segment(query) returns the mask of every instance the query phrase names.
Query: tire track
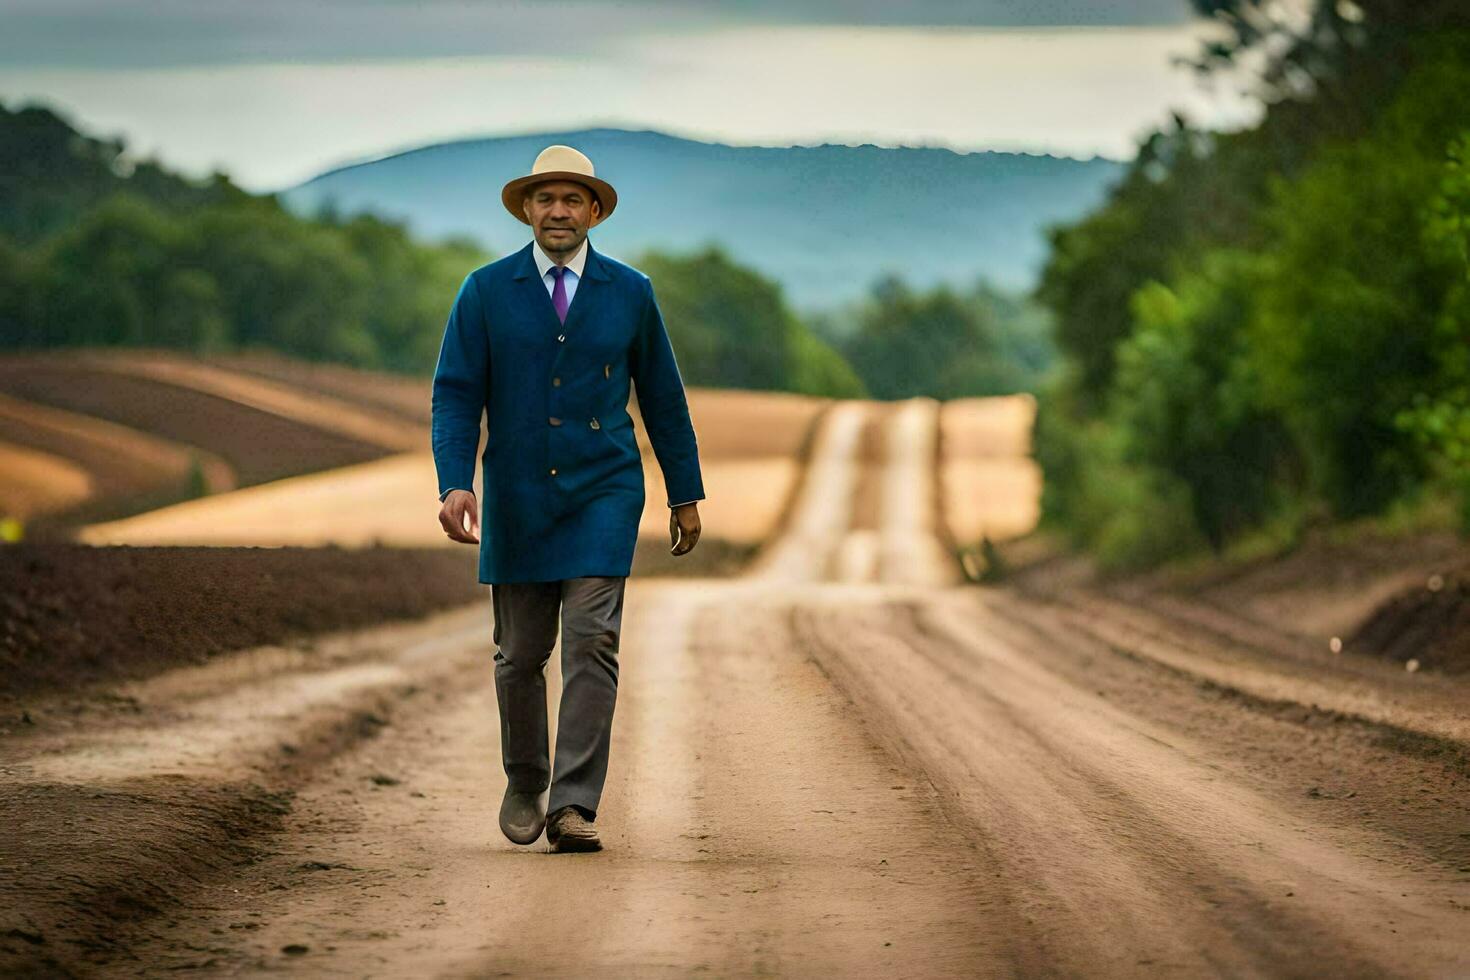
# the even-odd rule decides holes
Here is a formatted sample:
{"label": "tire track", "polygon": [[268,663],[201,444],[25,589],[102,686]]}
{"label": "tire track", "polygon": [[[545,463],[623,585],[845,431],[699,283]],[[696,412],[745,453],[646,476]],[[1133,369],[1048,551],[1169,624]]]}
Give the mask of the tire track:
{"label": "tire track", "polygon": [[1371,834],[1336,831],[1234,782],[1210,758],[1209,747],[1137,718],[1045,671],[998,633],[937,603],[877,604],[863,610],[796,610],[799,632],[832,675],[943,790],[959,819],[969,823],[1011,887],[1030,927],[1021,944],[1034,951],[1022,971],[1129,975],[1144,966],[1161,972],[1294,975],[1411,975],[1424,970],[1445,974],[1470,967],[1470,952],[1463,941],[1465,887],[1451,875],[1398,867],[1400,850]]}

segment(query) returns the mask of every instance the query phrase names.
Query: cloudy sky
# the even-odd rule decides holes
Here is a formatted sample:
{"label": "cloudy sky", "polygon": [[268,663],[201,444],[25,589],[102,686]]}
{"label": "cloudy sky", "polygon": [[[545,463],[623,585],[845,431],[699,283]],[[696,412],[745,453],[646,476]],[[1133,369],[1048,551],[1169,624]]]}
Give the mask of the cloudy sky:
{"label": "cloudy sky", "polygon": [[1245,75],[1205,83],[1169,59],[1194,53],[1214,26],[1193,17],[1187,0],[645,0],[146,0],[0,0],[0,102],[45,102],[91,133],[124,138],[133,151],[197,175],[220,167],[252,191],[284,188],[333,166],[449,138],[603,125],[653,128],[702,139],[759,144],[867,143],[1127,156],[1140,135],[1176,109],[1199,121],[1231,126],[1256,117]]}

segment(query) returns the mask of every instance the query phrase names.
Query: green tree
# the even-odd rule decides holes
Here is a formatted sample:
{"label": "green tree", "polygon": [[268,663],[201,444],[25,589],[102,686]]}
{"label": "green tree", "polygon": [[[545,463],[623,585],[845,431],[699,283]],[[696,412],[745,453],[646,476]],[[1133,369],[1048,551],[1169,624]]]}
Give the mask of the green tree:
{"label": "green tree", "polygon": [[893,275],[876,281],[867,300],[852,312],[857,325],[841,347],[873,396],[888,399],[925,395],[941,399],[1011,393],[1030,389],[1050,363],[1049,323],[1027,304],[1007,300],[981,281],[970,292],[961,292],[943,284],[923,293],[915,290]]}
{"label": "green tree", "polygon": [[[1258,128],[1211,138],[1166,158],[1147,150],[1101,211],[1052,237],[1058,247],[1038,292],[1055,310],[1067,368],[1044,394],[1037,430],[1037,453],[1046,472],[1045,519],[1112,561],[1154,560],[1172,552],[1156,528],[1169,527],[1174,543],[1196,538],[1218,547],[1251,527],[1316,513],[1339,517],[1376,513],[1434,479],[1463,487],[1470,528],[1470,477],[1461,459],[1470,430],[1470,348],[1464,170],[1464,92],[1470,89],[1470,31],[1418,29],[1419,15],[1373,3],[1361,36],[1341,47],[1318,36],[1323,53],[1302,89],[1271,104]],[[1391,54],[1392,65],[1364,64],[1365,50]],[[1254,3],[1222,4],[1244,11]]]}
{"label": "green tree", "polygon": [[1279,416],[1263,407],[1258,375],[1250,363],[1246,332],[1260,278],[1257,259],[1249,253],[1222,249],[1207,256],[1199,272],[1183,277],[1175,288],[1151,282],[1133,295],[1134,330],[1118,349],[1117,379],[1110,391],[1108,422],[1117,430],[1122,461],[1168,473],[1187,488],[1192,521],[1214,548],[1221,548],[1230,536],[1267,519],[1284,491],[1300,480],[1295,448]]}
{"label": "green tree", "polygon": [[1395,418],[1422,393],[1435,394],[1445,348],[1464,346],[1466,334],[1445,336],[1444,316],[1464,271],[1455,258],[1424,247],[1425,208],[1440,187],[1447,136],[1463,123],[1463,93],[1470,90],[1470,58],[1440,57],[1438,42],[1425,48],[1430,54],[1385,109],[1369,137],[1327,147],[1297,180],[1273,182],[1272,199],[1263,216],[1276,237],[1255,302],[1258,312],[1252,327],[1253,366],[1262,378],[1265,403],[1285,417],[1309,461],[1314,489],[1343,516],[1375,512],[1416,484],[1426,474],[1425,456],[1405,437]]}
{"label": "green tree", "polygon": [[651,277],[662,314],[677,351],[682,375],[688,384],[760,390],[781,390],[836,397],[861,396],[864,387],[842,356],[814,334],[786,305],[779,285],[732,261],[721,248],[713,246],[682,258],[652,251],[641,258],[637,266]]}

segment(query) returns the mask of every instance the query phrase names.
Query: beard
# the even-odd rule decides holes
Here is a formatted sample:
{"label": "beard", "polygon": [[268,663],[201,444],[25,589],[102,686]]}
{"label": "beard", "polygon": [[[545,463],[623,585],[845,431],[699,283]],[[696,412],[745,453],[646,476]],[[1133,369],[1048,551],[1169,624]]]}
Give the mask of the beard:
{"label": "beard", "polygon": [[[574,227],[558,226],[542,227],[542,236],[548,240],[542,242],[544,248],[548,251],[571,251],[576,249],[584,239],[586,234],[585,230],[580,232]],[[565,232],[568,234],[552,237],[553,232]]]}

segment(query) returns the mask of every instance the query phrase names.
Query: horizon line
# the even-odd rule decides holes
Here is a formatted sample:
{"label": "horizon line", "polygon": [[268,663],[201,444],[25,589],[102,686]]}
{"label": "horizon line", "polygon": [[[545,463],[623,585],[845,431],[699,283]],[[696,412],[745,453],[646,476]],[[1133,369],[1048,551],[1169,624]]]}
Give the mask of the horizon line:
{"label": "horizon line", "polygon": [[525,129],[472,133],[425,142],[421,141],[403,145],[374,154],[355,157],[329,166],[310,177],[266,193],[280,193],[344,171],[455,144],[526,138],[536,136],[551,137],[599,131],[660,136],[704,145],[737,149],[819,149],[828,147],[933,150],[946,151],[959,156],[994,153],[1021,156],[1042,157],[1086,163],[1100,161],[1121,164],[1129,160],[1095,153],[1085,157],[1043,150],[984,146],[963,149],[944,143],[877,142],[870,138],[863,143],[835,142],[829,139],[811,143],[785,142],[730,142],[670,128],[657,128],[644,124],[605,121],[554,129]]}

